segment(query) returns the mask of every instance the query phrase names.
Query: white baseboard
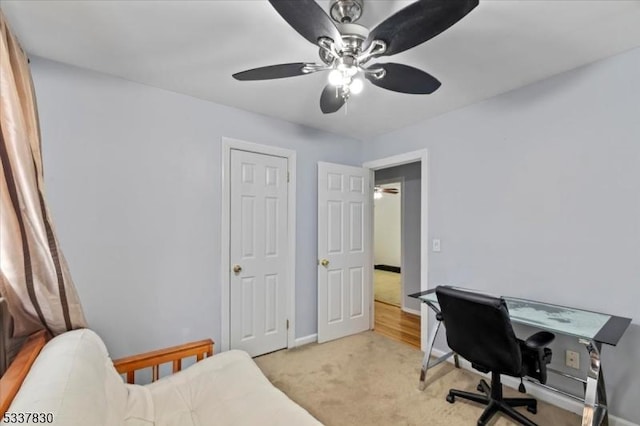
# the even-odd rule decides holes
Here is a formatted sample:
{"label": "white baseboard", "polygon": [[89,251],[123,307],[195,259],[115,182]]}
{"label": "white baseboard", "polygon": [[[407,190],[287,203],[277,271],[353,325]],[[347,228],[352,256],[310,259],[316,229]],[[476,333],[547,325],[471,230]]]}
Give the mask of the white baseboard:
{"label": "white baseboard", "polygon": [[421,311],[412,309],[405,307],[401,307],[402,311],[418,316],[421,316]]}
{"label": "white baseboard", "polygon": [[[534,383],[526,382],[527,393],[540,400],[577,414],[581,416],[583,411],[584,405],[578,401],[539,386]],[[612,426],[640,426],[632,422],[609,414],[609,424]],[[502,380],[503,384],[516,390],[520,383],[519,379],[503,375]],[[472,368],[471,363],[459,357],[460,362],[460,366],[466,370],[471,371],[484,377],[489,378],[490,374],[484,374]],[[431,355],[437,357],[443,356],[446,352],[434,348]],[[446,361],[453,364],[453,356]]]}
{"label": "white baseboard", "polygon": [[640,426],[636,423],[634,423],[628,420],[620,418],[615,416],[609,415],[609,424],[612,426]]}
{"label": "white baseboard", "polygon": [[298,338],[295,339],[294,343],[294,347],[297,347],[316,342],[317,340],[317,334],[315,333],[310,335]]}

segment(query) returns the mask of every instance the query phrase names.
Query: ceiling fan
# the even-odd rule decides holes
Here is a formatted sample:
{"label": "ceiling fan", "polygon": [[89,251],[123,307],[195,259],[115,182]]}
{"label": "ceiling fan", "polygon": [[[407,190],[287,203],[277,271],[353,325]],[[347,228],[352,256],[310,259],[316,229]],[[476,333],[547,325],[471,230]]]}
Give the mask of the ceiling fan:
{"label": "ceiling fan", "polygon": [[396,195],[399,193],[399,189],[391,187],[389,188],[377,185],[375,185],[374,188],[374,199],[379,199],[383,197],[383,194],[389,194]]}
{"label": "ceiling fan", "polygon": [[399,194],[399,190],[396,188],[389,188],[376,185],[374,188],[374,192],[379,193]]}
{"label": "ceiling fan", "polygon": [[268,0],[277,12],[301,35],[319,48],[319,54],[322,64],[310,63],[290,63],[261,67],[233,74],[236,80],[266,80],[304,75],[320,71],[329,71],[329,83],[321,93],[320,106],[323,114],[337,112],[352,94],[361,93],[363,82],[359,74],[378,87],[397,92],[413,94],[431,94],[442,85],[436,78],[421,70],[398,63],[375,63],[364,67],[372,59],[396,54],[416,46],[434,37],[449,28],[466,15],[478,5],[479,0],[419,0],[400,10],[370,30],[363,26],[355,23],[361,15],[364,7],[363,0],[330,0],[330,18],[314,0]]}

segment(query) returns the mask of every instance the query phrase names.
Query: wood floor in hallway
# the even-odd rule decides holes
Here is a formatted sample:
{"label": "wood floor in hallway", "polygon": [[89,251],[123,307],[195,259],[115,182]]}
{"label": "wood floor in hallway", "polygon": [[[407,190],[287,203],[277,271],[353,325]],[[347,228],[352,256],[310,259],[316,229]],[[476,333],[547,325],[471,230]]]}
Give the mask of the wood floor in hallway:
{"label": "wood floor in hallway", "polygon": [[375,314],[374,331],[389,338],[412,346],[420,350],[421,329],[419,316],[402,311],[399,307],[376,301],[375,302]]}

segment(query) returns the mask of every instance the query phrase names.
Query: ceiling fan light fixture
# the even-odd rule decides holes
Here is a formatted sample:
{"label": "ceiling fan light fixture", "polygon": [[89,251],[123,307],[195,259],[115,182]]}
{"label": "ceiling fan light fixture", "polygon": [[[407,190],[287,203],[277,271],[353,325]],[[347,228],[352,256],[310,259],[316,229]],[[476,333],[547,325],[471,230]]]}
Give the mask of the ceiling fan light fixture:
{"label": "ceiling fan light fixture", "polygon": [[343,54],[343,56],[336,60],[336,64],[337,63],[336,67],[337,69],[346,73],[350,75],[355,75],[358,70],[358,62],[355,56],[348,54]]}
{"label": "ceiling fan light fixture", "polygon": [[328,78],[328,82],[332,85],[337,87],[341,87],[344,91],[350,90],[353,81],[354,81],[352,73],[345,70],[334,69],[329,72]]}
{"label": "ceiling fan light fixture", "polygon": [[[358,70],[356,66],[342,66],[343,70],[342,68],[343,73],[349,76],[350,77],[352,77],[357,74]],[[341,66],[338,66],[339,70]]]}
{"label": "ceiling fan light fixture", "polygon": [[341,86],[343,83],[343,74],[340,70],[336,69],[332,69],[328,75],[328,80],[331,85],[336,86]]}
{"label": "ceiling fan light fixture", "polygon": [[361,78],[354,78],[349,87],[351,93],[356,95],[361,93],[364,87],[364,84]]}

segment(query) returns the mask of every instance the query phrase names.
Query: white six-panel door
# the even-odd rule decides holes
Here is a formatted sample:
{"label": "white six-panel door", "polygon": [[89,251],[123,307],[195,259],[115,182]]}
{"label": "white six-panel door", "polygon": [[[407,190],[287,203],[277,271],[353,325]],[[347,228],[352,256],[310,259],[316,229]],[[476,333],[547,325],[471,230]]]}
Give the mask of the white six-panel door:
{"label": "white six-panel door", "polygon": [[288,256],[287,219],[287,158],[278,157],[232,149],[230,175],[230,277],[230,349],[242,349],[255,356],[287,347],[287,260]]}
{"label": "white six-panel door", "polygon": [[360,332],[370,329],[371,292],[370,283],[370,276],[372,269],[370,252],[371,248],[369,170],[343,165],[319,162],[318,167],[318,342],[324,342]]}

